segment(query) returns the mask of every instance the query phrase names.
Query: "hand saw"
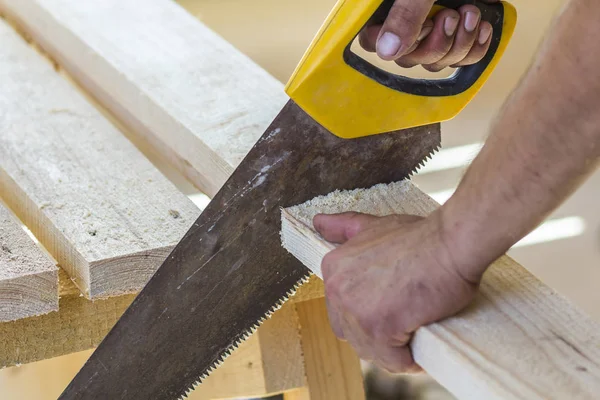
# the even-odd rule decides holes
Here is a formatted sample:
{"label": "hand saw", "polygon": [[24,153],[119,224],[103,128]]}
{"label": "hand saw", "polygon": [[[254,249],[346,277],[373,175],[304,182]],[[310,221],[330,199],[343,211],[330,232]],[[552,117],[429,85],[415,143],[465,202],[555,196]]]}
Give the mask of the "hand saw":
{"label": "hand saw", "polygon": [[454,117],[477,93],[496,65],[513,33],[516,19],[515,9],[506,2],[487,5],[474,0],[439,0],[431,13],[442,7],[457,8],[466,3],[476,4],[493,27],[492,43],[486,56],[479,63],[458,69],[451,77],[440,80],[413,79],[390,73],[372,65],[351,50],[351,45],[366,23],[383,22],[394,0],[340,0],[334,7],[285,87],[290,100],[254,146],[61,395],[60,399],[167,399],[182,398],[217,366],[308,279],[310,272],[280,245],[280,209],[338,189],[352,189],[405,179],[440,146],[439,122]]}

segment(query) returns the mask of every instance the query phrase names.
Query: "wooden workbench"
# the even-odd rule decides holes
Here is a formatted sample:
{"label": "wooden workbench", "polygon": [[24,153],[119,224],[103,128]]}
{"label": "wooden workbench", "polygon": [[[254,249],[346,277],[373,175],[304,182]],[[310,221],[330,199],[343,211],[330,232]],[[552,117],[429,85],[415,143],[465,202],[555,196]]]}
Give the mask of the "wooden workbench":
{"label": "wooden workbench", "polygon": [[[26,225],[60,268],[45,267],[53,283],[45,291],[55,296],[42,311],[0,324],[0,364],[14,366],[90,349],[99,343],[133,299],[140,288],[202,211],[150,162],[140,147],[187,179],[195,188],[210,196],[216,192],[273,118],[285,100],[281,84],[178,6],[168,0],[151,0],[140,9],[137,1],[112,1],[94,4],[71,1],[2,1],[0,10],[7,19],[0,24],[3,45],[0,68],[12,80],[0,90],[3,107],[9,107],[11,118],[2,120],[0,179],[0,195],[21,222]],[[336,340],[328,326],[320,280],[309,282],[229,357],[223,365],[193,394],[192,398],[226,398],[288,392],[296,398],[364,398],[359,360],[348,346]]]}
{"label": "wooden workbench", "polygon": [[[6,282],[10,292],[0,287],[0,298],[31,300],[40,292],[36,307],[20,307],[26,318],[7,317],[0,325],[0,359],[2,366],[12,366],[91,349],[97,345],[201,210],[155,164],[166,165],[189,182],[186,186],[213,196],[286,101],[282,85],[237,50],[169,0],[148,0],[141,9],[136,0],[108,0],[101,2],[78,2],[74,0],[0,0],[0,9],[11,22],[0,24],[0,73],[11,78],[0,89],[0,108],[11,110],[0,119],[0,196],[12,211],[13,224],[24,223],[50,254],[46,261],[39,253],[35,279],[25,271],[18,277],[29,282],[19,296],[13,296],[16,285]],[[514,398],[534,398],[526,374],[512,375],[501,345],[484,340],[487,325],[508,329],[491,332],[508,343],[517,343],[537,375],[536,382],[546,382],[554,376],[548,367],[537,368],[540,354],[571,360],[558,382],[569,382],[577,398],[588,398],[585,391],[576,391],[582,376],[596,386],[598,372],[588,360],[599,360],[595,325],[509,259],[502,259],[497,270],[509,271],[485,281],[486,297],[458,319],[422,331],[416,344],[419,356],[430,373],[451,390],[467,399],[475,393],[490,398],[513,388]],[[320,279],[308,281],[189,397],[197,399],[229,398],[285,393],[287,399],[363,399],[364,395],[359,361],[351,348],[336,339],[329,328]],[[412,197],[394,196],[398,210],[431,210],[432,204],[415,188],[408,190]],[[551,318],[539,311],[548,309],[569,319]],[[320,250],[326,245],[316,240],[311,245]],[[547,347],[534,347],[541,339]]]}

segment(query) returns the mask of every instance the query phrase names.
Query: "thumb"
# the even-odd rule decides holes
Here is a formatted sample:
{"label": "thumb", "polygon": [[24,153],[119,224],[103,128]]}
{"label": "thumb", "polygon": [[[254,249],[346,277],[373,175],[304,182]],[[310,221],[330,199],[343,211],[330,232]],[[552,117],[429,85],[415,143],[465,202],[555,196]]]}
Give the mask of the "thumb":
{"label": "thumb", "polygon": [[376,47],[377,53],[379,57],[385,60],[395,60],[409,50],[418,39],[422,27],[432,7],[434,0],[396,0],[389,13],[380,31]]}
{"label": "thumb", "polygon": [[313,220],[313,224],[318,233],[327,241],[340,244],[344,243],[365,229],[372,223],[380,218],[373,215],[354,212],[347,212],[338,214],[317,214]]}

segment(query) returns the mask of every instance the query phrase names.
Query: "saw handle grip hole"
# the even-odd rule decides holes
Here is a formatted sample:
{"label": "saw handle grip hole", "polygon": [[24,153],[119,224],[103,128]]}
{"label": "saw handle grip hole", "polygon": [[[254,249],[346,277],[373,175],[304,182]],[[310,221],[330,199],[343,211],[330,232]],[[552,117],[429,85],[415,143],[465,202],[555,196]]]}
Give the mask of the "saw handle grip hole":
{"label": "saw handle grip hole", "polygon": [[[485,4],[479,0],[439,0],[435,3],[435,7],[457,9],[466,4],[473,4],[481,10],[482,19],[487,21],[492,25],[493,31],[491,43],[488,51],[481,61],[475,64],[458,68],[447,68],[437,73],[432,73],[419,66],[412,68],[403,68],[392,62],[383,61],[374,53],[365,52],[358,42],[359,31],[351,42],[346,47],[343,54],[344,62],[351,67],[366,76],[391,89],[406,93],[424,96],[453,96],[467,91],[484,73],[493,60],[501,41],[503,29],[504,15],[504,6],[500,3]],[[370,24],[383,24],[395,0],[384,0],[369,20],[361,29]]]}

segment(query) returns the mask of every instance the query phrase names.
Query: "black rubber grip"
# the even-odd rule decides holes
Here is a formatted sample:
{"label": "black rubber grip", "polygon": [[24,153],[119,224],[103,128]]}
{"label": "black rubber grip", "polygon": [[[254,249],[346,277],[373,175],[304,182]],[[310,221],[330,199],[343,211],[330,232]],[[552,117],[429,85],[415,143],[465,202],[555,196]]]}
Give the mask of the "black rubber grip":
{"label": "black rubber grip", "polygon": [[[493,28],[491,43],[487,53],[478,63],[458,68],[456,72],[449,78],[432,80],[428,79],[415,79],[391,73],[375,66],[351,51],[352,42],[345,48],[344,59],[347,64],[368,77],[389,88],[411,94],[434,97],[458,95],[470,88],[484,72],[492,60],[501,41],[504,16],[504,6],[500,3],[487,4],[476,0],[439,0],[435,4],[448,8],[457,9],[466,4],[473,4],[481,10],[482,19],[490,23]],[[395,0],[383,0],[381,5],[376,11],[366,25],[379,24],[384,22]]]}

